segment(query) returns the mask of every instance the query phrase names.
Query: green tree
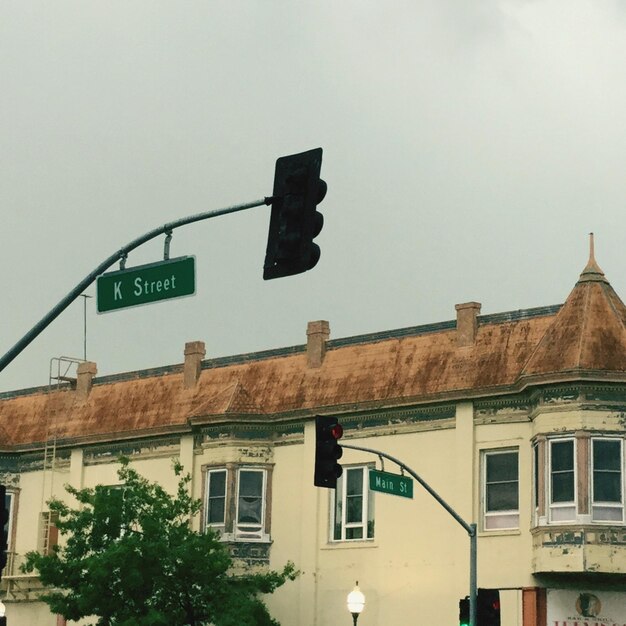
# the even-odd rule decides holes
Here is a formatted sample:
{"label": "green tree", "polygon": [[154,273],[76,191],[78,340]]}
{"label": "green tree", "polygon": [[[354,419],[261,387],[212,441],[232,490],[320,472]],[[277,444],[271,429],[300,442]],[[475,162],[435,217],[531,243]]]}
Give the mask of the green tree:
{"label": "green tree", "polygon": [[97,618],[96,626],[198,626],[206,624],[217,626],[280,626],[271,616],[259,595],[271,593],[288,580],[294,580],[298,573],[290,562],[280,571],[267,571],[237,575],[232,572],[233,564],[228,549],[214,532],[199,533],[191,530],[190,521],[200,510],[202,503],[189,495],[190,475],[184,474],[178,461],[173,466],[178,479],[177,493],[172,497],[158,484],[147,480],[130,467],[128,459],[122,458],[118,474],[121,484],[115,487],[100,486],[79,490],[67,485],[66,489],[80,504],[75,510],[56,498],[49,502],[50,511],[58,515],[57,527],[66,540],[46,556],[33,551],[26,555],[25,572],[37,571],[47,591],[42,597],[53,612],[72,620],[93,616]]}

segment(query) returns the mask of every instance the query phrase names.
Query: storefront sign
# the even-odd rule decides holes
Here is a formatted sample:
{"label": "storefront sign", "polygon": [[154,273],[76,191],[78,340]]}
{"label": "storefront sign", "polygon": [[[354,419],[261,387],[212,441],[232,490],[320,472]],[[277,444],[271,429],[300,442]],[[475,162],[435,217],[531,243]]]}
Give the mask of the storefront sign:
{"label": "storefront sign", "polygon": [[626,626],[626,592],[611,592],[584,590],[567,590],[547,589],[547,626]]}

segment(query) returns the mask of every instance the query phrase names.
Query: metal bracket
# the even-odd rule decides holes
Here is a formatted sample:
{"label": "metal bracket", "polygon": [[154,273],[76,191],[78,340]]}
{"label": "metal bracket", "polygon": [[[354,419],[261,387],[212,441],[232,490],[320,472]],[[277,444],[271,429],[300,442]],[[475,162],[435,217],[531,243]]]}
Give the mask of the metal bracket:
{"label": "metal bracket", "polygon": [[164,260],[169,260],[170,256],[170,243],[172,239],[172,232],[173,232],[170,228],[170,230],[165,231],[166,236],[165,238],[164,247],[164,251],[163,256]]}
{"label": "metal bracket", "polygon": [[120,258],[119,264],[120,270],[120,271],[125,269],[127,258],[128,255],[125,252]]}
{"label": "metal bracket", "polygon": [[379,457],[381,464],[381,471],[383,472],[385,471],[384,466],[384,460],[382,455],[379,455]]}

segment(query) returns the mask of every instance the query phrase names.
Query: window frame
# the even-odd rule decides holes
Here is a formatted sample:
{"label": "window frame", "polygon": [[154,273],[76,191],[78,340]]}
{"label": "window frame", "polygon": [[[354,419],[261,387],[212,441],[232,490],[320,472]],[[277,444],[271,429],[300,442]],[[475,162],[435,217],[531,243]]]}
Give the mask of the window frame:
{"label": "window frame", "polygon": [[[233,533],[235,540],[242,541],[265,541],[269,540],[269,534],[265,532],[266,520],[267,494],[267,470],[261,467],[244,465],[236,467],[236,494],[234,499],[235,505],[235,513],[233,523]],[[241,498],[241,480],[242,472],[255,473],[260,473],[262,477],[260,497],[261,501],[260,522],[258,530],[244,530],[245,527],[257,526],[257,524],[249,523],[243,523],[239,521]]]}
{"label": "window frame", "polygon": [[8,500],[8,516],[6,525],[7,547],[7,552],[13,552],[13,535],[15,511],[16,496],[16,492],[7,488],[5,492],[5,509],[7,506],[7,498]]}
{"label": "window frame", "polygon": [[[342,476],[337,480],[337,488],[331,492],[330,505],[329,541],[333,543],[356,542],[372,542],[375,537],[375,528],[374,493],[369,487],[369,470],[374,466],[371,464],[359,464],[348,466],[344,464]],[[346,501],[348,484],[347,478],[349,473],[357,470],[363,471],[361,484],[362,488],[361,518],[361,522],[347,522],[346,519],[348,506],[343,505]],[[337,523],[338,495],[341,495],[341,519],[339,525],[339,537],[336,537]],[[348,531],[361,528],[362,537],[347,537]]]}
{"label": "window frame", "polygon": [[541,464],[539,443],[538,441],[534,441],[531,448],[532,454],[532,479],[533,491],[532,496],[533,526],[537,526],[539,522],[541,502],[540,489],[540,481],[542,469]]}
{"label": "window frame", "polygon": [[[482,531],[489,532],[516,531],[520,529],[520,454],[519,447],[504,447],[506,448],[482,449],[481,495],[482,507]],[[489,486],[498,484],[509,483],[515,482],[517,486],[517,508],[513,509],[494,510],[492,511],[488,510],[488,496]],[[507,454],[514,454],[516,457],[516,476],[515,480],[488,481],[487,477],[488,463],[489,458]],[[506,526],[506,521],[510,519],[515,523]],[[498,520],[502,521],[503,525],[498,525]]]}
{"label": "window frame", "polygon": [[[625,482],[624,471],[625,467],[624,448],[624,437],[597,436],[591,436],[591,449],[589,457],[589,473],[590,487],[589,494],[591,518],[594,523],[615,524],[624,524],[625,492]],[[596,471],[609,472],[619,472],[620,480],[620,501],[618,502],[595,500]],[[596,470],[594,460],[595,456],[594,451],[597,442],[614,442],[619,444],[619,470],[610,470],[604,469]],[[621,514],[619,519],[611,519],[596,517],[597,513],[603,509],[605,510],[610,509],[620,511]]]}
{"label": "window frame", "polygon": [[[227,467],[212,467],[207,468],[205,478],[206,481],[204,498],[204,518],[203,520],[205,528],[210,528],[221,534],[225,533],[227,518],[229,498],[229,472]],[[219,523],[209,521],[209,517],[210,507],[209,507],[211,496],[210,494],[211,474],[224,473],[224,495],[219,497],[224,497],[224,510],[223,521]]]}
{"label": "window frame", "polygon": [[[547,462],[547,475],[548,479],[547,483],[548,515],[550,524],[563,524],[574,523],[578,521],[578,443],[576,437],[572,436],[552,438],[548,439]],[[554,494],[553,481],[555,473],[563,473],[566,471],[572,473],[573,491],[573,500],[554,502]],[[572,443],[572,469],[553,471],[553,446],[560,443]],[[572,513],[567,517],[561,517],[558,515],[566,515],[568,510]]]}
{"label": "window frame", "polygon": [[42,555],[47,556],[53,553],[53,549],[59,542],[59,532],[56,523],[58,519],[58,513],[48,510],[40,512],[39,517],[39,526],[37,551]]}

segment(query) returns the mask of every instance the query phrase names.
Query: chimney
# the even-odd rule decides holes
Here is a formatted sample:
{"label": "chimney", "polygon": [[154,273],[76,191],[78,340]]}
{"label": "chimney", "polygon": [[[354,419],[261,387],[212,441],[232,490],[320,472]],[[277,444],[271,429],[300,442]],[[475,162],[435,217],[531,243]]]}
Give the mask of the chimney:
{"label": "chimney", "polygon": [[95,362],[86,361],[79,364],[77,368],[77,374],[76,391],[79,398],[86,401],[89,396],[92,386],[94,377],[97,372],[97,366]]}
{"label": "chimney", "polygon": [[184,353],[185,361],[184,359],[183,378],[184,388],[189,389],[195,387],[200,375],[201,369],[201,362],[206,354],[205,343],[201,341],[186,342]]}
{"label": "chimney", "polygon": [[457,343],[458,347],[470,346],[474,344],[478,325],[477,321],[477,317],[481,309],[481,304],[477,302],[469,302],[455,305],[457,313]]}
{"label": "chimney", "polygon": [[329,339],[330,333],[329,325],[328,321],[319,320],[321,321],[312,321],[307,324],[307,364],[309,368],[319,368],[323,362],[326,350],[326,343]]}

